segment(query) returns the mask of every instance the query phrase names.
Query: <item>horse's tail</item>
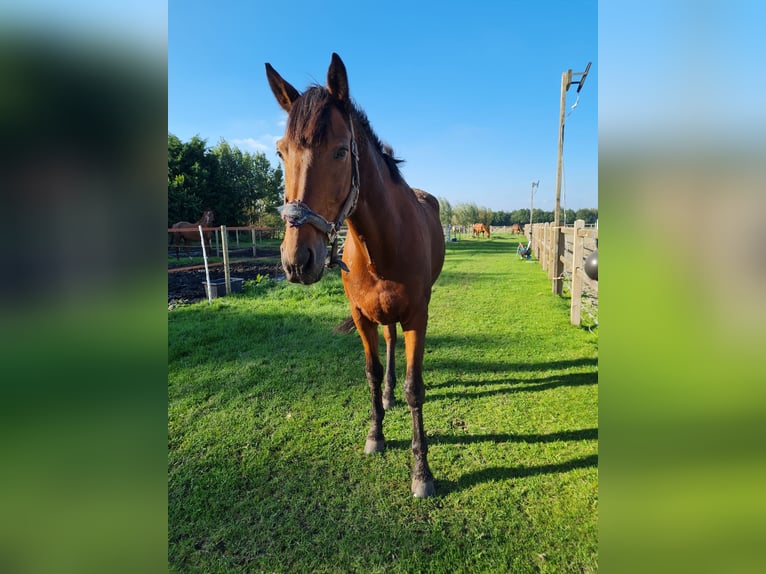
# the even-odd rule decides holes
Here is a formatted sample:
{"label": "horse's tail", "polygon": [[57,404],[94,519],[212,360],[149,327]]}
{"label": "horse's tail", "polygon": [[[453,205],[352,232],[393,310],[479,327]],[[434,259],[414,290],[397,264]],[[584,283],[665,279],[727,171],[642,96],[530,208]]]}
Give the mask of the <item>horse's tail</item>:
{"label": "horse's tail", "polygon": [[342,322],[333,328],[333,332],[340,333],[349,333],[355,329],[355,324],[352,317],[348,317]]}

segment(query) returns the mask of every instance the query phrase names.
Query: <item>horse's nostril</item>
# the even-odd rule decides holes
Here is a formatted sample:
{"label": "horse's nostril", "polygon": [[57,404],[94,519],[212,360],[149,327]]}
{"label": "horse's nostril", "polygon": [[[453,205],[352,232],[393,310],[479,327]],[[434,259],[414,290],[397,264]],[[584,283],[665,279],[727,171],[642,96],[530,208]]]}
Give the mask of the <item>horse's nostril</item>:
{"label": "horse's nostril", "polygon": [[310,269],[313,267],[315,255],[313,249],[309,248],[307,248],[308,257],[306,261],[304,266],[306,269]]}

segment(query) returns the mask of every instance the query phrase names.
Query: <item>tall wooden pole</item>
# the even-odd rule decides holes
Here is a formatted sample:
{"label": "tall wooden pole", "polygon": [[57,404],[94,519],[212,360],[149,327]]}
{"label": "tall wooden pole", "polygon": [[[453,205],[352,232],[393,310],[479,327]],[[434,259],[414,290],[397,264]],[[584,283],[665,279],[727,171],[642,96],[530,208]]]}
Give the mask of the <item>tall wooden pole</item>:
{"label": "tall wooden pole", "polygon": [[558,155],[554,217],[554,231],[555,239],[552,246],[553,250],[553,264],[552,268],[553,274],[552,293],[559,296],[562,292],[563,283],[560,277],[563,272],[563,265],[560,260],[558,235],[560,232],[560,206],[561,190],[563,167],[563,153],[564,133],[566,102],[566,94],[571,82],[572,74],[572,70],[570,69],[562,73],[561,86],[560,117],[559,126]]}
{"label": "tall wooden pole", "polygon": [[566,94],[571,84],[577,84],[577,93],[581,91],[590,69],[592,62],[589,62],[583,72],[578,72],[574,74],[580,77],[578,81],[572,81],[573,72],[571,68],[562,74],[559,131],[558,159],[553,233],[554,237],[552,248],[553,261],[551,271],[553,275],[552,288],[553,294],[560,295],[562,292],[563,282],[561,278],[564,268],[560,255],[563,250],[564,242],[560,227],[560,203],[563,168],[563,149],[566,100]]}
{"label": "tall wooden pole", "polygon": [[531,248],[532,236],[533,212],[533,199],[535,188],[539,188],[539,180],[531,183],[530,198],[530,221],[528,241]]}

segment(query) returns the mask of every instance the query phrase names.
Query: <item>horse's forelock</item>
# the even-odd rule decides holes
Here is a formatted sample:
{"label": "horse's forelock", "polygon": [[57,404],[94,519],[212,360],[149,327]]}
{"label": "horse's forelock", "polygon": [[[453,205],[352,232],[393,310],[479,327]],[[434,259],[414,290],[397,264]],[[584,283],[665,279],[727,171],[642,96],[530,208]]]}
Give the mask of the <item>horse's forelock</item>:
{"label": "horse's forelock", "polygon": [[[337,102],[326,88],[315,85],[308,88],[294,103],[288,117],[286,129],[286,137],[304,147],[311,147],[319,145],[325,141],[330,121],[330,112],[334,108],[345,114],[343,106]],[[394,158],[391,146],[383,144],[373,130],[365,113],[352,104],[352,114],[355,119],[355,124],[361,127],[357,134],[357,138],[360,132],[375,146],[388,168],[392,177],[396,181],[403,181],[398,165],[405,160]]]}
{"label": "horse's forelock", "polygon": [[286,137],[304,147],[315,146],[324,142],[329,124],[330,112],[333,106],[333,98],[326,89],[320,86],[312,86],[303,93],[299,99],[295,101],[288,117],[286,132]]}

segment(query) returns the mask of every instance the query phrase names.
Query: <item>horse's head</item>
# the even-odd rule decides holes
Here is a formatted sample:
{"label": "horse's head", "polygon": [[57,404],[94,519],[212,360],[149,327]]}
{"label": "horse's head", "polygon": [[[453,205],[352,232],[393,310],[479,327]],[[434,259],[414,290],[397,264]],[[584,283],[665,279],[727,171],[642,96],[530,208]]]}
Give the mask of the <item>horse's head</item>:
{"label": "horse's head", "polygon": [[209,227],[213,224],[214,220],[214,214],[212,210],[205,210],[201,219],[201,224],[205,227]]}
{"label": "horse's head", "polygon": [[351,119],[352,107],[349,96],[346,68],[338,55],[333,54],[327,77],[327,87],[313,86],[302,94],[286,81],[267,63],[266,68],[269,84],[279,104],[289,114],[284,137],[277,144],[277,153],[284,163],[285,185],[285,204],[279,209],[287,224],[281,251],[282,264],[288,281],[309,284],[319,281],[324,271],[328,242],[333,239],[343,221],[354,209],[358,192],[358,170],[356,147]]}

